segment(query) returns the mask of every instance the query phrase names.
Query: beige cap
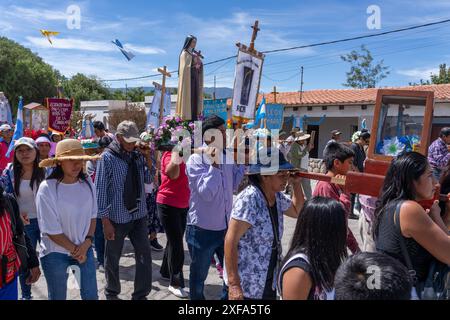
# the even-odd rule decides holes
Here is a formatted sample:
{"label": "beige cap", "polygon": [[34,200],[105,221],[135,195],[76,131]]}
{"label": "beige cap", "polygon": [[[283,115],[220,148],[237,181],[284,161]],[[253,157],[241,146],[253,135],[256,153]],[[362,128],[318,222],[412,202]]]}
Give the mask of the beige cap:
{"label": "beige cap", "polygon": [[121,135],[127,143],[139,142],[141,140],[140,137],[139,131],[135,123],[131,121],[122,121],[118,126],[116,131],[116,135]]}

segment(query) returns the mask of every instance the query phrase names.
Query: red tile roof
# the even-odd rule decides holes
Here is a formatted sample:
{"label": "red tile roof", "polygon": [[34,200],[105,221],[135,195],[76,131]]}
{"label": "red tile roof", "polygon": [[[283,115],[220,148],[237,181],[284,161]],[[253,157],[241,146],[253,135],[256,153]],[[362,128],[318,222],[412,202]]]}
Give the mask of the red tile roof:
{"label": "red tile roof", "polygon": [[[336,89],[316,90],[304,91],[302,94],[302,99],[300,102],[300,92],[281,92],[276,94],[276,102],[288,106],[315,105],[338,105],[361,104],[374,104],[378,88],[372,88],[368,89]],[[396,87],[386,87],[381,89],[396,89],[407,90],[430,91],[434,91],[434,95],[435,101],[450,101],[450,84],[442,84],[438,85],[426,85],[418,86]],[[274,94],[272,93],[264,94],[267,103],[274,103]],[[258,103],[262,100],[262,95],[260,94],[258,98]],[[229,99],[226,104],[231,105],[231,99]]]}

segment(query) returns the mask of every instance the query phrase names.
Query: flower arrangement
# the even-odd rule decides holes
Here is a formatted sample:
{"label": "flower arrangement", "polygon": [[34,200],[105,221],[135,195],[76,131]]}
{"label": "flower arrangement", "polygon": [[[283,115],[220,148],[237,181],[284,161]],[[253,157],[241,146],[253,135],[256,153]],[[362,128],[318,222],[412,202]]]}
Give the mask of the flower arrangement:
{"label": "flower arrangement", "polygon": [[26,137],[33,138],[31,139],[35,140],[42,134],[48,134],[48,132],[43,130],[39,130],[25,129],[24,132],[24,136]]}
{"label": "flower arrangement", "polygon": [[381,150],[381,152],[385,155],[392,156],[396,156],[398,155],[405,149],[406,145],[400,141],[397,137],[394,137],[390,139],[385,139],[383,142],[383,146]]}
{"label": "flower arrangement", "polygon": [[195,128],[195,124],[192,122],[182,120],[179,116],[169,116],[164,118],[162,125],[157,129],[151,129],[152,140],[151,147],[153,150],[155,149],[163,151],[170,151],[177,145],[181,142],[181,147],[185,147],[191,144],[192,139],[191,138]]}

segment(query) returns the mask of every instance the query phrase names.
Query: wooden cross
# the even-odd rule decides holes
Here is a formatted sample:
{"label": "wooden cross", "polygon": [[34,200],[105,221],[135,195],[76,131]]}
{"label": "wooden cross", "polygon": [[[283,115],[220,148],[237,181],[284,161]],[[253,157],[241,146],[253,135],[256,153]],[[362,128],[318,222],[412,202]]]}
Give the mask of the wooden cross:
{"label": "wooden cross", "polygon": [[274,91],[270,93],[274,95],[274,103],[278,102],[277,101],[276,98],[277,94],[278,94],[280,93],[276,91],[276,86],[274,86],[273,89]]}
{"label": "wooden cross", "polygon": [[63,98],[62,91],[62,84],[60,80],[59,80],[56,87],[57,91],[57,95],[58,99],[62,99]]}
{"label": "wooden cross", "polygon": [[250,45],[249,47],[249,51],[252,52],[254,51],[254,46],[258,31],[260,31],[260,30],[259,26],[258,28],[259,22],[260,21],[256,20],[254,25],[251,27],[253,30],[253,32]]}
{"label": "wooden cross", "polygon": [[160,107],[159,122],[160,126],[161,125],[163,120],[164,114],[164,102],[165,92],[166,86],[165,88],[166,77],[171,77],[171,74],[167,71],[167,67],[165,66],[162,68],[158,68],[158,72],[162,74],[163,78],[162,79]]}

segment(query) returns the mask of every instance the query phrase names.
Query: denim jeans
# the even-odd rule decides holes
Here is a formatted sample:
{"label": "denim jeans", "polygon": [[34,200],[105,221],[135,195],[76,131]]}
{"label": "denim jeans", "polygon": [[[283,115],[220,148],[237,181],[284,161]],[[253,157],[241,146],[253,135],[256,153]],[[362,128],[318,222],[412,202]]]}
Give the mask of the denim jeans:
{"label": "denim jeans", "polygon": [[105,245],[105,241],[103,229],[102,220],[99,218],[97,218],[96,227],[94,237],[94,241],[95,249],[97,256],[97,261],[99,264],[104,266]]}
{"label": "denim jeans", "polygon": [[207,277],[209,269],[214,252],[218,251],[220,254],[218,255],[221,265],[223,265],[224,237],[225,237],[226,230],[218,231],[213,231],[202,229],[196,226],[188,225],[186,229],[186,240],[191,258],[189,284],[190,290],[190,300],[205,300],[204,291],[204,283]]}
{"label": "denim jeans", "polygon": [[18,276],[16,276],[12,282],[0,288],[0,301],[3,300],[18,300]]}
{"label": "denim jeans", "polygon": [[48,300],[66,300],[68,275],[71,271],[70,266],[75,266],[75,271],[74,275],[80,287],[81,297],[84,300],[98,300],[98,294],[96,276],[96,272],[94,256],[92,247],[87,251],[87,259],[83,264],[79,264],[77,260],[68,255],[54,252],[47,255],[41,258],[41,264],[48,288]]}
{"label": "denim jeans", "polygon": [[[38,219],[37,218],[35,219],[30,219],[30,224],[25,226],[25,231],[28,237],[30,238],[32,246],[36,249],[38,241],[39,243],[40,241],[40,231],[38,223]],[[22,295],[23,300],[24,299],[31,299],[31,285],[27,285],[26,282],[27,277],[29,276],[29,272],[25,272],[27,273],[21,273],[20,276],[20,283]]]}

